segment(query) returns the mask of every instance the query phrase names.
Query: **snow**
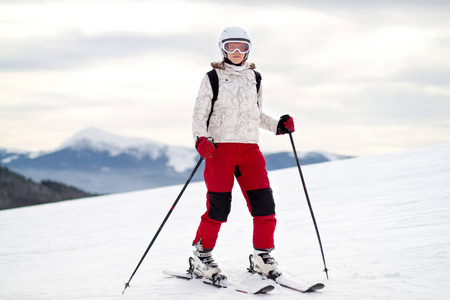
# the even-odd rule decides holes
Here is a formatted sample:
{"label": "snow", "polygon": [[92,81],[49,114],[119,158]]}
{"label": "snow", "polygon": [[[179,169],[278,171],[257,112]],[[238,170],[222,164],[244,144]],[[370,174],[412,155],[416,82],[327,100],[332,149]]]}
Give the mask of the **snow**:
{"label": "snow", "polygon": [[342,159],[342,158],[346,156],[338,154],[328,152],[318,151],[317,152],[322,154],[324,156],[329,160],[331,161],[338,160]]}
{"label": "snow", "polygon": [[42,151],[30,152],[19,150],[4,149],[0,148],[0,152],[4,152],[5,156],[9,154],[11,156],[4,157],[0,162],[4,164],[8,164],[16,160],[21,158],[26,157],[30,159],[34,159],[47,154],[50,152],[46,151]]}
{"label": "snow", "polygon": [[11,162],[19,158],[21,156],[19,155],[14,155],[10,156],[1,160],[1,164],[2,163],[6,164]]}
{"label": "snow", "polygon": [[[384,155],[358,158],[306,166],[302,168],[323,243],[330,279],[326,280],[317,239],[303,192],[297,168],[273,171],[269,174],[277,205],[278,225],[276,235],[277,248],[273,253],[286,276],[301,278],[309,282],[322,281],[326,286],[321,292],[305,295],[279,288],[262,298],[283,299],[301,298],[316,299],[409,299],[448,299],[450,276],[450,143],[431,147]],[[204,200],[206,191],[203,182],[190,184],[125,293],[121,294],[124,286],[183,186],[176,186],[0,211],[0,299],[231,299],[247,299],[252,296],[237,293],[229,289],[216,289],[197,282],[189,282],[168,278],[161,273],[165,269],[184,271],[192,251],[191,242],[205,206]],[[248,255],[251,251],[251,220],[238,187],[233,191],[233,206],[228,223],[223,226],[214,256],[231,281],[238,282],[247,279]]]}

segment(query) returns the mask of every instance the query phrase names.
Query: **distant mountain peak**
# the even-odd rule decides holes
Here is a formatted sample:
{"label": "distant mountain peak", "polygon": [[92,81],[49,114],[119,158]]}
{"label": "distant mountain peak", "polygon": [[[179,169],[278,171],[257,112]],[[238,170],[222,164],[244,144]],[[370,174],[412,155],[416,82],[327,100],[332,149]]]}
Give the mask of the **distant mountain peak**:
{"label": "distant mountain peak", "polygon": [[[89,127],[78,132],[68,139],[53,151],[41,153],[16,153],[0,148],[0,165],[4,165],[12,170],[37,180],[48,179],[64,182],[91,192],[103,193],[120,192],[181,183],[185,182],[187,176],[200,158],[194,147],[188,147],[169,145],[157,142],[150,139],[123,136],[94,127]],[[277,153],[265,154],[267,170],[272,170],[297,166],[292,151]],[[324,152],[298,153],[302,164],[318,163],[336,159],[342,159],[347,157]],[[201,168],[193,180],[201,180]]]}
{"label": "distant mountain peak", "polygon": [[89,127],[80,131],[60,145],[59,149],[71,148],[76,149],[90,148],[99,151],[109,151],[112,155],[117,154],[131,148],[139,149],[146,148],[160,149],[164,147],[164,145],[149,139],[134,137],[130,137],[112,133],[95,127]]}
{"label": "distant mountain peak", "polygon": [[112,133],[95,127],[89,127],[80,131],[60,145],[58,151],[69,148],[76,151],[81,150],[88,150],[98,152],[106,152],[109,156],[113,157],[124,154],[141,159],[148,156],[155,160],[161,157],[167,157],[168,161],[167,165],[174,168],[178,172],[183,172],[188,169],[194,164],[197,154],[194,149],[177,146],[171,146],[149,139],[134,137],[130,137]]}

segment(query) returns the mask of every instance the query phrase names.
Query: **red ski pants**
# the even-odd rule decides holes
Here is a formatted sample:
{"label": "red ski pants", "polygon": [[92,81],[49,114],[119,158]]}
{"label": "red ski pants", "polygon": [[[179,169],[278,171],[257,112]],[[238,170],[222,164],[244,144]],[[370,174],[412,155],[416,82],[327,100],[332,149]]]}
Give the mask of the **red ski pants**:
{"label": "red ski pants", "polygon": [[204,178],[207,189],[207,210],[202,216],[193,245],[200,240],[204,249],[214,249],[221,225],[226,221],[231,208],[231,194],[235,175],[247,202],[248,209],[253,217],[253,247],[260,249],[270,249],[274,247],[274,233],[276,225],[275,206],[266,168],[266,161],[257,144],[225,143],[220,143],[212,158],[205,158],[205,165]]}

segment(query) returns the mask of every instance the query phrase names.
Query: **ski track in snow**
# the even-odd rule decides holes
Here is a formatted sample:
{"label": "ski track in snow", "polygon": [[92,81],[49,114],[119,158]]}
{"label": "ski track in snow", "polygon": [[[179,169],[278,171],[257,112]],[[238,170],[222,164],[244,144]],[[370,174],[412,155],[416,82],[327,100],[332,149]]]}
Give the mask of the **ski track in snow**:
{"label": "ski track in snow", "polygon": [[[252,296],[267,299],[382,299],[448,299],[450,276],[450,143],[411,151],[311,165],[302,168],[323,243],[330,279],[326,280],[316,235],[304,195],[297,168],[269,172],[277,207],[276,249],[273,253],[286,276],[301,278],[309,282],[322,282],[327,286],[318,293],[303,295],[278,287],[268,295],[255,296],[236,293],[231,289],[216,289],[198,282],[189,282],[166,277],[161,273],[165,269],[183,272],[188,266],[188,258],[192,253],[191,243],[205,206],[205,188],[203,182],[190,184],[131,283],[131,287],[122,295],[123,288],[183,186],[176,186],[0,211],[0,299],[231,299],[247,299]],[[222,228],[214,257],[230,280],[237,284],[247,277],[248,256],[251,252],[252,221],[237,184],[233,192],[233,205],[229,220]]]}

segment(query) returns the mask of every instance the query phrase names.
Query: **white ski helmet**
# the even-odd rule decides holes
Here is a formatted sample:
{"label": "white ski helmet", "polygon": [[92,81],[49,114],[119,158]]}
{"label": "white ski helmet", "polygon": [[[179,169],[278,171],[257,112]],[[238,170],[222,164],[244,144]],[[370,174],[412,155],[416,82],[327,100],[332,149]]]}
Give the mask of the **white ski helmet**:
{"label": "white ski helmet", "polygon": [[227,42],[244,42],[249,45],[248,46],[243,52],[239,50],[234,50],[245,54],[244,59],[245,62],[248,58],[251,47],[251,41],[249,36],[246,31],[242,28],[233,26],[234,27],[229,27],[225,28],[220,36],[219,41],[219,47],[221,52],[224,59],[227,58],[227,51],[226,53],[225,47]]}

